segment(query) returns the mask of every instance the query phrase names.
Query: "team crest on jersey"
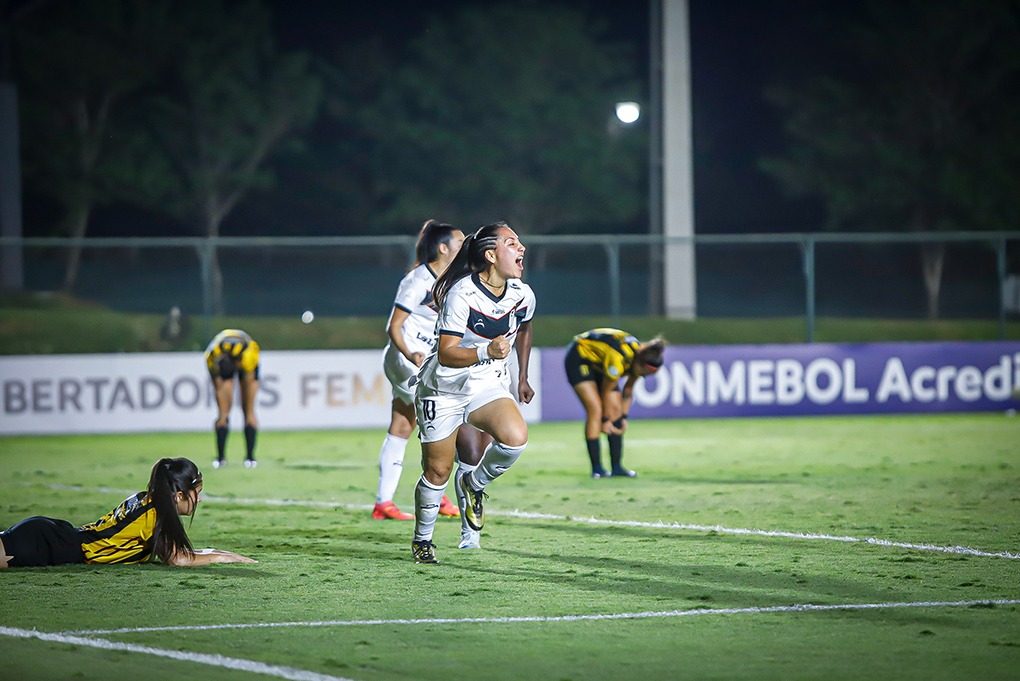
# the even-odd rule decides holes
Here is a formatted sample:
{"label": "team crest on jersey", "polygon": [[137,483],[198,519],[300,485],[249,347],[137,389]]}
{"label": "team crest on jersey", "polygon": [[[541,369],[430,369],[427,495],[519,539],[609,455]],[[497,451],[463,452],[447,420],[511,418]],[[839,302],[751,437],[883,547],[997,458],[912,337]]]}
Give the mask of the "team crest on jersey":
{"label": "team crest on jersey", "polygon": [[469,328],[476,334],[481,337],[491,339],[495,338],[501,335],[507,335],[511,329],[511,319],[515,317],[513,310],[498,317],[489,316],[473,308],[469,308],[468,323]]}

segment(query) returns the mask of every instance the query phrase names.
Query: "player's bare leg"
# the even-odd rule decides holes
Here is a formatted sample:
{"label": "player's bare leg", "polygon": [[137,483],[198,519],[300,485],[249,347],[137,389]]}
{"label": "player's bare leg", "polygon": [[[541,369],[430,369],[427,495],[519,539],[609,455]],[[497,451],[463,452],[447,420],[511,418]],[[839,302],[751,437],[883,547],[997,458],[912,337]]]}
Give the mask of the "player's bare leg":
{"label": "player's bare leg", "polygon": [[216,436],[217,457],[213,464],[216,469],[226,464],[225,454],[227,439],[229,432],[229,417],[234,395],[234,383],[232,378],[226,379],[218,376],[213,379],[215,395],[218,411],[218,416],[214,424],[214,428]]}
{"label": "player's bare leg", "polygon": [[252,373],[247,373],[239,378],[242,410],[245,422],[244,428],[246,447],[246,455],[245,466],[251,468],[256,467],[256,461],[254,453],[257,436],[258,422],[255,413],[255,403],[259,387],[259,382]]}
{"label": "player's bare leg", "polygon": [[602,421],[603,407],[596,382],[586,381],[573,386],[575,391],[585,410],[586,416],[584,431],[587,451],[590,459],[592,477],[597,479],[610,476],[601,463],[601,447],[600,438],[602,431]]}
{"label": "player's bare leg", "polygon": [[519,457],[527,446],[528,428],[515,401],[510,398],[500,398],[486,404],[470,413],[468,417],[469,423],[492,436],[493,440],[486,448],[475,470],[460,477],[459,483],[467,498],[465,519],[472,530],[480,531],[484,523],[484,490],[488,485],[507,471]]}

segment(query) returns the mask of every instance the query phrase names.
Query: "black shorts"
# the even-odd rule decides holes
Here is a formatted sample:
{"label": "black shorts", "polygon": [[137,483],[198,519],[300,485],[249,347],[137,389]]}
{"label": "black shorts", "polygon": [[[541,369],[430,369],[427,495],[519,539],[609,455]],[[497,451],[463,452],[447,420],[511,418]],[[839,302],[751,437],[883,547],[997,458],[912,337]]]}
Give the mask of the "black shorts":
{"label": "black shorts", "polygon": [[77,528],[67,521],[38,516],[23,520],[0,534],[6,554],[13,557],[8,563],[9,567],[27,567],[50,566],[85,562],[79,533]]}
{"label": "black shorts", "polygon": [[576,344],[571,344],[565,356],[564,365],[569,384],[573,386],[586,381],[591,381],[601,385],[603,374],[599,366],[582,358],[579,353]]}

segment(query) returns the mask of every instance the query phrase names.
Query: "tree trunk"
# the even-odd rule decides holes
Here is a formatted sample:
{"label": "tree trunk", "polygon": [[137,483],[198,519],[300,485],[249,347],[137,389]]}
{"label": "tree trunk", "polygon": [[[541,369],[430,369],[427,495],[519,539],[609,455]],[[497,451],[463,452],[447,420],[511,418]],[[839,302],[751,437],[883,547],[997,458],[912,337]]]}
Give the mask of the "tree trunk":
{"label": "tree trunk", "polygon": [[927,300],[927,319],[932,320],[939,318],[939,309],[942,275],[945,256],[945,242],[934,242],[921,245],[922,266]]}
{"label": "tree trunk", "polygon": [[223,283],[223,276],[219,261],[217,248],[212,246],[210,256],[210,281],[211,311],[214,316],[224,316],[225,312]]}
{"label": "tree trunk", "polygon": [[[215,243],[211,243],[209,250],[209,266],[210,306],[211,314],[215,316],[221,316],[225,315],[224,294],[224,283],[222,271],[219,261],[218,249]],[[220,234],[220,227],[221,221],[216,210],[208,207],[205,217],[205,231],[207,236],[211,238],[218,238]],[[207,207],[214,204],[207,202]]]}
{"label": "tree trunk", "polygon": [[[75,287],[80,269],[82,249],[81,244],[76,242],[70,246],[67,257],[67,261],[62,290],[66,293],[71,293]],[[86,206],[75,209],[69,219],[71,237],[77,240],[84,239],[91,211]]]}

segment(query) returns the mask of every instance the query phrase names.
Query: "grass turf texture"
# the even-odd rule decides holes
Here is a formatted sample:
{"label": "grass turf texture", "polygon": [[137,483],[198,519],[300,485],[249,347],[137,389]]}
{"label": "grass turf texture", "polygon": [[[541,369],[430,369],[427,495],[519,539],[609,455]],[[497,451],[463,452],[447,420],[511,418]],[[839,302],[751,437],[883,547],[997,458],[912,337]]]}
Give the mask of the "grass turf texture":
{"label": "grass turf texture", "polygon": [[[386,343],[386,317],[339,317],[317,316],[313,324],[304,324],[298,317],[231,317],[206,320],[192,315],[189,334],[172,345],[159,339],[165,315],[120,313],[90,302],[57,296],[0,295],[0,355],[59,354],[167,351],[202,352],[213,334],[224,328],[243,328],[258,340],[263,350],[348,349],[381,349]],[[652,316],[627,316],[614,322],[605,316],[541,316],[534,324],[534,347],[561,347],[569,344],[574,335],[584,330],[608,325],[622,328],[645,340],[661,333],[674,345],[785,343],[805,343],[807,336],[806,320],[800,317],[748,318],[701,318],[694,320],[673,320]],[[970,341],[1001,340],[998,320],[859,319],[818,317],[815,324],[814,339],[818,342]],[[1012,318],[1002,330],[1006,339],[1020,339],[1020,322]]]}
{"label": "grass turf texture", "polygon": [[[636,422],[626,436],[626,463],[640,472],[637,479],[589,480],[579,423],[535,425],[521,462],[491,487],[482,551],[458,551],[459,522],[440,518],[435,535],[441,566],[415,566],[410,556],[411,523],[370,520],[382,431],[262,432],[259,469],[242,468],[243,437],[231,436],[228,468],[212,470],[213,435],[206,434],[0,438],[0,528],[37,513],[82,523],[95,519],[143,484],[157,456],[188,455],[204,468],[206,497],[189,532],[196,547],[215,546],[257,557],[258,565],[65,567],[0,571],[0,627],[52,632],[141,627],[296,622],[328,625],[101,634],[96,638],[168,650],[222,656],[347,679],[604,679],[625,677],[723,679],[1015,679],[1020,665],[1020,608],[1012,604],[716,614],[712,611],[796,605],[903,604],[1020,598],[1020,560],[812,538],[731,534],[725,528],[750,528],[1016,553],[1020,550],[1020,420],[999,414]],[[253,678],[253,673],[138,653],[0,636],[2,678],[175,679],[187,674],[224,679]],[[406,619],[531,618],[690,611],[704,615],[613,619],[406,623]],[[410,509],[419,453],[412,440],[396,502]],[[718,530],[657,526],[658,521],[712,527]],[[619,524],[586,523],[592,516]]]}

